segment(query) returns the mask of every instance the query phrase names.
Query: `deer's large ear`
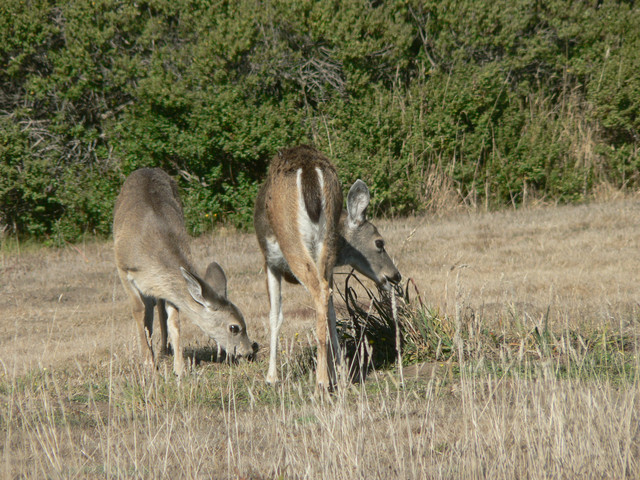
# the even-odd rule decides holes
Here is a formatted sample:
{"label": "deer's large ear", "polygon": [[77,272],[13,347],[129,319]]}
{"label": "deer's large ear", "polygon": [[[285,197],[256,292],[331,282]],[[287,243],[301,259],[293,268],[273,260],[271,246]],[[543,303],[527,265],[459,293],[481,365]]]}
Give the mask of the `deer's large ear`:
{"label": "deer's large ear", "polygon": [[205,280],[214,291],[216,293],[222,297],[227,299],[227,279],[223,269],[217,262],[211,262],[207,268],[205,276]]}
{"label": "deer's large ear", "polygon": [[350,226],[355,227],[361,224],[365,221],[367,208],[370,202],[370,195],[368,187],[362,180],[358,179],[352,186],[349,191],[347,198],[347,208],[349,223]]}
{"label": "deer's large ear", "polygon": [[182,267],[180,267],[181,272],[187,283],[187,287],[190,294],[195,301],[203,306],[208,306],[208,304],[204,297],[203,290],[203,286],[200,279]]}

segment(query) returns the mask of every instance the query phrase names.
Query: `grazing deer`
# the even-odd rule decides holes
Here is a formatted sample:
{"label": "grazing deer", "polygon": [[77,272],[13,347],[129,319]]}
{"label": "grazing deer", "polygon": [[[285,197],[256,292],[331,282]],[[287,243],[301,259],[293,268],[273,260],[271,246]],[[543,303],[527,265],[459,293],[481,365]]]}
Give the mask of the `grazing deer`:
{"label": "grazing deer", "polygon": [[161,330],[161,352],[167,353],[167,330],[174,352],[174,372],[180,377],[184,371],[184,362],[180,337],[180,315],[185,316],[201,328],[204,333],[213,338],[230,357],[252,357],[258,348],[257,344],[252,344],[247,334],[245,321],[241,312],[227,297],[226,277],[221,267],[213,261],[209,266],[203,279],[196,271],[191,256],[188,235],[185,228],[182,206],[175,181],[160,169],[143,168],[132,173],[124,183],[115,205],[113,232],[116,264],[122,283],[130,298],[132,314],[138,325],[140,344],[146,364],[154,364],[154,358],[151,340],[153,321],[153,307],[157,304]]}
{"label": "grazing deer", "polygon": [[276,362],[278,336],[283,320],[281,301],[281,278],[293,283],[302,283],[312,295],[316,313],[318,345],[316,378],[318,389],[330,388],[327,353],[327,325],[330,331],[332,352],[337,359],[338,342],[332,296],[332,277],[334,266],[350,265],[385,289],[391,288],[389,282],[396,283],[401,280],[401,275],[385,250],[384,241],[375,226],[366,220],[366,212],[370,199],[369,190],[363,181],[357,180],[350,189],[347,199],[347,210],[343,213],[343,194],[336,170],[327,157],[313,147],[303,145],[282,151],[272,160],[268,175],[257,196],[254,215],[255,231],[266,262],[267,285],[270,301],[270,359],[266,382],[275,383],[278,379]]}

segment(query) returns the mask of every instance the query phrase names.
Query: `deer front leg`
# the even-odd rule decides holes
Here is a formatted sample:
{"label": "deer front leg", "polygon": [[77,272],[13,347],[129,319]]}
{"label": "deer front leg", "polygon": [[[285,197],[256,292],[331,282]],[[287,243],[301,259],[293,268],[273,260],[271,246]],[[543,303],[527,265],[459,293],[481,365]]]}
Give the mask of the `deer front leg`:
{"label": "deer front leg", "polygon": [[157,302],[157,307],[158,317],[160,328],[161,333],[160,354],[163,356],[168,355],[169,352],[167,343],[168,339],[167,321],[167,316],[166,301],[160,298]]}
{"label": "deer front leg", "polygon": [[184,372],[184,360],[180,337],[180,324],[179,313],[175,306],[169,303],[166,303],[168,336],[174,353],[174,373],[180,378]]}
{"label": "deer front leg", "polygon": [[342,352],[339,344],[339,340],[337,331],[336,320],[336,315],[334,306],[333,302],[332,293],[329,297],[328,308],[328,316],[331,347],[332,358],[330,360],[330,366],[333,366],[334,370],[341,363],[342,359]]}
{"label": "deer front leg", "polygon": [[278,342],[279,332],[283,322],[281,288],[281,275],[273,271],[267,266],[266,270],[267,276],[267,283],[270,302],[270,313],[269,317],[270,323],[270,349],[269,366],[266,381],[270,384],[274,384],[278,382],[277,358],[278,348]]}

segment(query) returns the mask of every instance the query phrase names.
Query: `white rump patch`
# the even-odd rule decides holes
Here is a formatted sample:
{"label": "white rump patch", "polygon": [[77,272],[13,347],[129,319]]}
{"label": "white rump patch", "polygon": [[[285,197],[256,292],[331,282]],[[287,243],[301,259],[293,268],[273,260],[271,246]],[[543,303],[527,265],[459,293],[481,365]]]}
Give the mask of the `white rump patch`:
{"label": "white rump patch", "polygon": [[318,253],[322,244],[324,237],[326,217],[324,213],[325,209],[324,180],[322,170],[316,167],[319,185],[322,193],[321,198],[322,211],[318,223],[314,223],[310,218],[307,211],[302,190],[302,169],[298,169],[297,174],[298,206],[298,226],[302,242],[310,254],[314,261],[318,261]]}
{"label": "white rump patch", "polygon": [[319,184],[321,192],[322,192],[321,199],[322,210],[324,211],[326,204],[326,200],[324,192],[324,179],[323,174],[320,168],[316,167],[315,169],[317,173],[318,177]]}

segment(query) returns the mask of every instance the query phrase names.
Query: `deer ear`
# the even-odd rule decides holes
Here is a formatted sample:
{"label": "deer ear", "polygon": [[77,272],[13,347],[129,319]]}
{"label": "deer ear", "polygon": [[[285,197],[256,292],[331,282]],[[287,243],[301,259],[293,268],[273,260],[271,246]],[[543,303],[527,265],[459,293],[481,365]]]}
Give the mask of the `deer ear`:
{"label": "deer ear", "polygon": [[347,198],[347,208],[349,223],[353,227],[360,225],[365,221],[367,208],[370,202],[370,195],[368,187],[362,180],[358,179],[352,186],[349,191]]}
{"label": "deer ear", "polygon": [[224,298],[227,298],[227,279],[223,269],[217,262],[211,262],[208,267],[205,274],[205,280],[214,291],[216,293]]}
{"label": "deer ear", "polygon": [[187,283],[187,287],[190,294],[195,301],[203,306],[208,306],[208,304],[204,297],[203,292],[203,286],[200,279],[182,267],[180,267],[181,272]]}

